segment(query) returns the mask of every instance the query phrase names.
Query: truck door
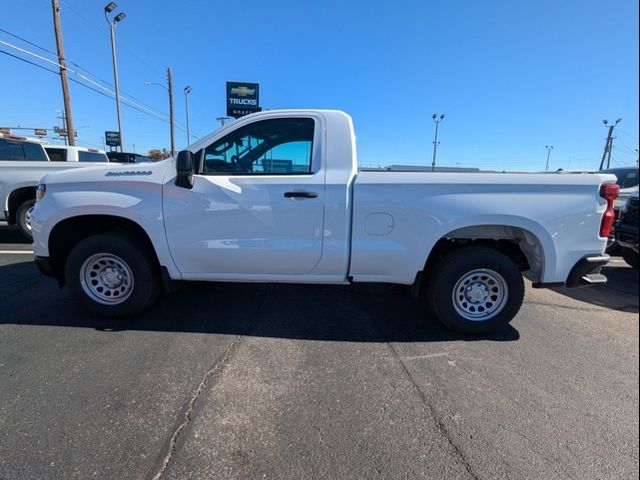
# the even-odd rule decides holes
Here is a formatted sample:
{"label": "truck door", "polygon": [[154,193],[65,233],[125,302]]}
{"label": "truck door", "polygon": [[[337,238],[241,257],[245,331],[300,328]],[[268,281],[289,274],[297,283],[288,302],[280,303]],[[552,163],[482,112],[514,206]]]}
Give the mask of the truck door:
{"label": "truck door", "polygon": [[186,278],[233,275],[297,275],[311,272],[322,256],[325,193],[324,172],[320,166],[319,129],[314,118],[283,118],[258,121],[240,127],[195,153],[196,172],[193,189],[177,187],[172,179],[164,185],[163,204],[167,237],[171,254],[178,268]]}

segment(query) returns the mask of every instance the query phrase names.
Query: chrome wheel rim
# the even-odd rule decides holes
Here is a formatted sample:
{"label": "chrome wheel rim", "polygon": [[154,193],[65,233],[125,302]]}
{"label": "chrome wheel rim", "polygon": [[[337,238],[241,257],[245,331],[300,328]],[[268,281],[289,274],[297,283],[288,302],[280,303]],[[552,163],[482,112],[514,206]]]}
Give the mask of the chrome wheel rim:
{"label": "chrome wheel rim", "polygon": [[80,269],[80,279],[81,285],[85,293],[93,300],[99,303],[107,305],[115,305],[120,304],[127,300],[133,291],[134,281],[132,270],[125,261],[119,257],[115,255],[107,253],[99,253],[91,256],[84,261]]}
{"label": "chrome wheel rim", "polygon": [[498,272],[490,269],[476,269],[464,274],[456,283],[452,293],[452,300],[456,312],[465,319],[471,321],[485,321],[494,317],[502,311],[508,299],[508,289],[506,281]]}
{"label": "chrome wheel rim", "polygon": [[34,207],[34,205],[26,210],[24,217],[24,223],[26,228],[30,231],[32,230],[31,222],[32,218],[32,214]]}

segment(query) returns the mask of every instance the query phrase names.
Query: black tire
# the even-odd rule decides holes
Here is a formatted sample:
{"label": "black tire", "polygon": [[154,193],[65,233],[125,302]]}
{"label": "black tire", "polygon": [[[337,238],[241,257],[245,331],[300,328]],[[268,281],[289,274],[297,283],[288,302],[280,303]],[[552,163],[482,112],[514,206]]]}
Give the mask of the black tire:
{"label": "black tire", "polygon": [[30,240],[32,240],[33,237],[30,225],[30,212],[36,203],[35,199],[30,199],[23,202],[18,208],[16,212],[16,222],[22,234]]}
{"label": "black tire", "polygon": [[[448,328],[457,332],[468,334],[476,334],[494,331],[507,325],[519,311],[524,299],[524,283],[522,275],[515,263],[507,256],[490,248],[470,246],[457,249],[444,256],[435,266],[429,276],[430,280],[426,290],[428,303],[438,319]],[[465,290],[472,289],[473,285],[478,285],[478,295],[486,295],[482,303],[475,303],[465,297]],[[458,289],[459,297],[455,301],[453,295],[454,289]],[[499,294],[494,295],[490,289],[498,289]],[[470,315],[479,315],[477,319],[469,319]],[[473,308],[478,313],[473,313],[468,310]],[[481,273],[470,274],[478,269]],[[465,311],[465,316],[458,312]],[[466,284],[467,279],[472,283]],[[481,318],[484,314],[488,318]]]}
{"label": "black tire", "polygon": [[[73,247],[67,259],[65,267],[65,280],[72,295],[88,310],[98,315],[112,317],[127,317],[136,315],[150,306],[156,299],[160,290],[160,275],[158,266],[152,253],[138,238],[130,234],[117,232],[94,235],[83,240]],[[119,275],[121,272],[128,281],[113,288],[108,286],[101,292],[96,291],[102,285],[98,280],[102,279],[104,272]],[[126,299],[116,298],[120,288],[124,288]],[[113,296],[103,298],[101,303],[100,297],[106,295],[107,291],[114,292]],[[89,275],[95,276],[98,287],[89,284],[94,281]],[[114,266],[109,265],[110,259],[115,259]],[[105,263],[101,271],[97,263]],[[94,264],[94,268],[88,267]]]}
{"label": "black tire", "polygon": [[625,261],[628,265],[637,270],[639,269],[639,254],[630,248],[622,248],[621,256]]}

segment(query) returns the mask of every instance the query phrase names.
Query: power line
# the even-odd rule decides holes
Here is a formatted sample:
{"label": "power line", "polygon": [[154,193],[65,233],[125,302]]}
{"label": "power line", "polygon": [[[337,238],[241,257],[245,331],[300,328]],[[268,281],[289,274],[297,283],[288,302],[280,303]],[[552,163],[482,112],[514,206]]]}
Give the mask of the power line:
{"label": "power line", "polygon": [[[21,52],[32,56],[51,64],[55,65],[59,67],[65,68],[66,67],[62,66],[57,62],[53,61],[29,51],[16,46],[4,41],[0,40],[0,44],[8,46],[17,50]],[[68,68],[66,68],[68,72],[77,76],[103,90],[111,94],[114,94],[111,90],[79,73],[78,72]],[[168,115],[144,104],[138,104],[130,99],[129,102],[136,105],[141,108],[147,109],[155,115],[167,116]]]}
{"label": "power line", "polygon": [[[58,56],[55,53],[18,35],[12,33],[4,29],[0,29],[1,31],[26,43],[55,56]],[[78,64],[72,61],[68,61],[68,63],[73,65],[87,74],[95,78],[104,84],[113,89],[113,85],[107,81],[94,74]],[[142,101],[130,94],[123,92],[125,96],[149,109],[154,111],[158,114],[163,115],[167,115],[162,112],[146,104]],[[32,54],[32,52],[27,51],[6,42],[0,42],[6,45],[28,54]],[[51,61],[42,57],[38,57],[37,55],[33,54],[35,56],[51,63]],[[80,76],[77,72],[67,69],[71,73]],[[58,66],[57,62],[53,62]],[[87,81],[91,81],[88,78]]]}
{"label": "power line", "polygon": [[4,50],[0,49],[0,53],[2,53],[9,56],[22,61],[29,64],[39,68],[55,74],[58,75],[58,72],[55,71],[51,69],[45,67],[36,63],[20,57]]}
{"label": "power line", "polygon": [[[28,50],[19,47],[10,43],[0,40],[0,44],[10,47],[23,53],[34,57],[53,65],[64,68],[70,73],[97,87],[110,95],[114,95],[113,91],[79,73],[76,71],[62,66],[57,62],[44,57]],[[133,100],[129,94],[123,97],[123,103],[131,108],[168,123],[170,122],[167,114],[145,104],[141,102],[137,102]],[[13,55],[1,49],[0,51],[10,56],[58,75],[58,72],[46,68],[40,65],[15,55]],[[78,84],[86,87],[109,98],[113,98],[75,79],[68,78]],[[176,126],[181,130],[186,132],[186,128],[182,125],[176,122]],[[200,139],[199,135],[194,134],[194,137]],[[39,47],[45,50],[44,47]],[[32,44],[37,47],[36,44]]]}
{"label": "power line", "polygon": [[[0,49],[0,53],[4,54],[51,73],[58,75],[57,71],[45,67],[36,63],[13,54],[4,50]],[[105,92],[81,82],[74,78],[70,77],[69,80],[90,90],[112,100],[114,97],[112,92],[105,93]],[[144,110],[139,108],[133,104],[122,102],[127,106],[135,110],[153,117],[166,123],[169,123],[169,120],[152,114]],[[176,124],[182,131],[187,131],[183,127]],[[192,135],[197,138],[202,138],[198,135],[194,135],[192,131]]]}
{"label": "power line", "polygon": [[617,130],[619,131],[631,138],[637,141],[638,141],[638,138],[630,134],[624,130],[620,129]]}
{"label": "power line", "polygon": [[[93,27],[89,29],[93,32],[100,31],[105,35],[109,35],[105,31],[103,26],[101,26],[90,20],[83,15],[68,3],[64,0],[60,0],[63,5],[71,11],[79,18]],[[164,72],[152,65],[125,45],[119,47],[128,52],[133,56],[141,63],[142,63],[162,76],[164,76]],[[89,28],[86,24],[85,27]]]}
{"label": "power line", "polygon": [[36,44],[20,36],[6,30],[0,27],[0,31],[13,37],[21,41],[39,49],[48,53],[54,56],[55,57],[57,57],[57,54],[46,48]]}
{"label": "power line", "polygon": [[[50,69],[36,63],[13,54],[4,50],[0,49],[0,53],[2,53],[9,56],[39,68],[54,74],[58,75],[57,71]],[[79,81],[73,78],[68,79],[73,82],[97,93],[107,98],[112,99],[114,98],[110,92],[106,93],[105,92],[86,84]],[[168,123],[167,119],[155,116],[148,112],[139,108],[133,104],[125,103],[129,107],[142,113],[152,116],[157,119]]]}

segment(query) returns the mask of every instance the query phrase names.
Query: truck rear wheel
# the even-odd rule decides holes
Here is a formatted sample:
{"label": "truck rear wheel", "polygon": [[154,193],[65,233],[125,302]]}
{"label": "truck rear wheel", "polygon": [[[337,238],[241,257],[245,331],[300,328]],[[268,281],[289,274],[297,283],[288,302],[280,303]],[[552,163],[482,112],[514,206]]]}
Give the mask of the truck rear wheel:
{"label": "truck rear wheel", "polygon": [[451,330],[468,334],[486,333],[501,328],[510,322],[518,312],[522,304],[524,296],[524,281],[518,268],[512,260],[504,254],[488,248],[471,246],[455,250],[442,258],[429,275],[430,281],[427,287],[427,301],[438,319]]}
{"label": "truck rear wheel", "polygon": [[30,199],[23,202],[18,208],[16,212],[16,221],[20,230],[24,236],[31,240],[33,237],[31,227],[31,215],[36,202],[35,199]]}
{"label": "truck rear wheel", "polygon": [[103,233],[86,238],[73,247],[66,262],[65,271],[66,282],[73,296],[77,298],[86,309],[101,316],[124,317],[136,315],[151,305],[155,300],[159,292],[159,274],[155,261],[143,243],[134,236],[126,233]]}

